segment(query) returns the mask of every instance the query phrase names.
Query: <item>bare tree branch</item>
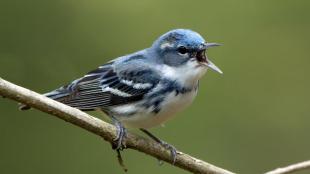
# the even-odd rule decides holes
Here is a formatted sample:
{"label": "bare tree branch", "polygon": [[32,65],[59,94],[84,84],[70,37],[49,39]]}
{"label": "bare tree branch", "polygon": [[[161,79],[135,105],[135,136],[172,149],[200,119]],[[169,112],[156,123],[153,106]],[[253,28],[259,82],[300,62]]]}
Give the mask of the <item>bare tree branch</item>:
{"label": "bare tree branch", "polygon": [[[25,104],[59,118],[82,128],[102,137],[109,142],[113,142],[113,140],[116,136],[116,130],[114,126],[95,117],[89,115],[79,110],[55,101],[37,93],[4,80],[0,77],[0,95]],[[165,149],[157,143],[143,137],[129,133],[125,141],[128,148],[134,149],[159,159],[167,162],[171,164],[170,152]],[[210,174],[233,174],[233,172],[223,169],[193,157],[178,150],[175,164],[174,165],[193,173]],[[266,174],[287,174],[307,169],[310,169],[310,160],[309,160],[267,172]]]}
{"label": "bare tree branch", "polygon": [[294,164],[284,167],[273,170],[266,173],[264,174],[287,174],[303,170],[308,169],[310,169],[310,160],[308,161],[306,161]]}
{"label": "bare tree branch", "polygon": [[[29,90],[11,83],[0,78],[0,95],[22,103],[28,105],[41,111],[57,117],[63,120],[71,123],[82,128],[102,137],[108,142],[112,142],[116,135],[116,130],[114,126],[99,119],[89,115],[77,109],[68,106],[48,98],[35,92]],[[128,133],[128,136],[125,141],[127,148],[131,148],[152,156],[156,158],[167,162],[171,164],[171,159],[169,151],[165,149],[157,143],[150,140],[134,134]],[[210,174],[233,174],[233,172],[228,171],[203,161],[190,156],[190,155],[178,151],[177,154],[176,161],[174,165],[193,173]]]}

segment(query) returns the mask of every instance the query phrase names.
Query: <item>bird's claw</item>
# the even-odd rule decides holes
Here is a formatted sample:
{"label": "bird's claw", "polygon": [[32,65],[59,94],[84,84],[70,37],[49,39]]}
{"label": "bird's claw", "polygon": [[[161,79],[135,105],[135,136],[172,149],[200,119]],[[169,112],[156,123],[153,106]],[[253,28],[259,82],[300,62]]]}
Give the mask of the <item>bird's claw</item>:
{"label": "bird's claw", "polygon": [[113,139],[112,148],[112,149],[117,150],[122,150],[126,148],[126,143],[125,145],[124,140],[127,136],[127,132],[125,128],[119,123],[117,123],[116,126],[117,136]]}
{"label": "bird's claw", "polygon": [[120,151],[121,151],[126,148],[126,144],[125,144],[124,140],[127,136],[127,132],[126,130],[118,120],[113,117],[112,118],[113,122],[116,127],[116,136],[113,140],[111,144],[112,144],[112,149],[114,149],[117,153],[117,158],[120,165],[126,173],[128,170],[124,164]]}
{"label": "bird's claw", "polygon": [[174,165],[176,161],[177,152],[175,147],[167,143],[168,142],[161,141],[160,144],[166,149],[170,151],[171,158],[172,160],[172,164]]}
{"label": "bird's claw", "polygon": [[[161,145],[161,146],[170,151],[171,158],[172,160],[172,164],[174,165],[176,161],[177,153],[177,152],[175,147],[167,143],[166,142],[161,140],[155,136],[150,132],[145,129],[141,128],[139,129],[150,137],[155,141]],[[159,161],[159,165],[162,165],[162,161],[160,159]]]}

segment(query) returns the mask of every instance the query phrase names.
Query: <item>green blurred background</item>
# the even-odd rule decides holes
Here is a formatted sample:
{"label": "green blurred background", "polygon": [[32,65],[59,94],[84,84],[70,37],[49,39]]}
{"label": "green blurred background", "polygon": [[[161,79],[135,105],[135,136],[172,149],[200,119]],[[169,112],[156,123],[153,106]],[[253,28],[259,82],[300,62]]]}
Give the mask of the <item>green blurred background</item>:
{"label": "green blurred background", "polygon": [[[310,158],[310,116],[310,78],[309,57],[310,43],[310,1],[305,0],[289,1],[275,0],[203,1],[168,1],[162,0],[144,1],[56,0],[0,0],[0,76],[8,80],[38,92],[44,93],[83,75],[83,74],[113,58],[139,50],[151,45],[156,38],[169,30],[177,28],[189,28],[198,32],[209,41],[223,43],[222,47],[210,49],[209,56],[224,72],[222,76],[211,71],[202,79],[199,94],[193,105],[183,112],[175,119],[167,123],[165,127],[152,129],[153,133],[175,146],[180,150],[219,166],[239,173],[254,174]],[[84,130],[36,110],[22,112],[17,110],[16,102],[0,98],[0,173],[20,173],[27,174],[44,173],[48,174],[61,173],[123,173],[109,144],[98,137]],[[158,167],[156,159],[131,150],[125,150],[123,156],[130,173],[187,173],[182,170],[167,164]]]}

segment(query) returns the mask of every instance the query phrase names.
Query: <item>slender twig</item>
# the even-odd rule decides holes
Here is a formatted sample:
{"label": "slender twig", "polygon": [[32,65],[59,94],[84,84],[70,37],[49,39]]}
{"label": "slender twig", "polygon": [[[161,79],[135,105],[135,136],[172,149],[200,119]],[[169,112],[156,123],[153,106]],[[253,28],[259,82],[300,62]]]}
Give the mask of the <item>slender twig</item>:
{"label": "slender twig", "polygon": [[310,169],[310,160],[308,161],[306,161],[294,164],[284,167],[279,168],[268,172],[264,174],[287,174],[303,170],[308,169]]}
{"label": "slender twig", "polygon": [[125,172],[129,171],[128,170],[126,166],[124,164],[121,154],[119,149],[115,151],[117,152],[117,158],[120,165]]}
{"label": "slender twig", "polygon": [[[108,142],[112,142],[116,136],[116,130],[114,126],[99,119],[95,117],[89,115],[79,110],[55,101],[37,93],[11,83],[0,78],[0,95],[22,103],[28,105],[41,111],[57,117],[63,120],[71,123],[82,128],[102,137]],[[157,143],[153,141],[140,136],[128,133],[125,143],[128,148],[134,149],[152,156],[156,158],[167,162],[171,164],[172,163],[169,151],[164,148]],[[190,155],[178,151],[174,165],[193,173],[212,174],[232,174],[233,172],[228,171],[203,161],[190,156]]]}

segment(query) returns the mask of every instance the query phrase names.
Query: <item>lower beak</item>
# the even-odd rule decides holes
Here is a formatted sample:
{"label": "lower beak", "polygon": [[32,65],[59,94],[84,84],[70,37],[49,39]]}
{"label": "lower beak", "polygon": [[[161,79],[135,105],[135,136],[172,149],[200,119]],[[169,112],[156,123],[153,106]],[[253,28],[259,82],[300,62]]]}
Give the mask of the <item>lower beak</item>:
{"label": "lower beak", "polygon": [[208,67],[217,72],[221,74],[223,74],[223,72],[213,63],[209,60],[208,59],[206,64],[207,66]]}

